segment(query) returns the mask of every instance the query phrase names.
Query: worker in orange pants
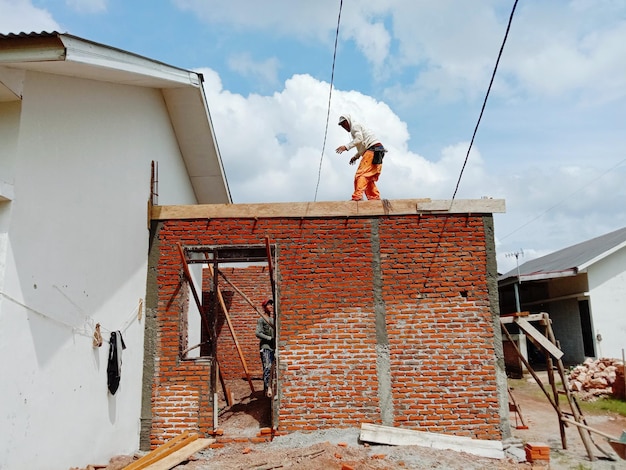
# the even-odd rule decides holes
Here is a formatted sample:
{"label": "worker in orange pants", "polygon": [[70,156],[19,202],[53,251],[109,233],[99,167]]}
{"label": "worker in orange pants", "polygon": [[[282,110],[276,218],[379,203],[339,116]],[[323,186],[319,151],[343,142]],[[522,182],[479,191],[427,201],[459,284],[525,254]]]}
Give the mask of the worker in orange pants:
{"label": "worker in orange pants", "polygon": [[352,195],[352,200],[357,201],[362,200],[363,192],[368,200],[380,200],[380,194],[378,189],[376,183],[382,170],[382,161],[386,150],[378,140],[371,130],[360,124],[352,122],[350,115],[346,114],[340,116],[338,124],[345,130],[351,133],[352,141],[346,145],[341,145],[335,151],[340,154],[352,148],[356,147],[357,153],[348,161],[352,165],[361,157],[361,161],[354,176],[354,191]]}

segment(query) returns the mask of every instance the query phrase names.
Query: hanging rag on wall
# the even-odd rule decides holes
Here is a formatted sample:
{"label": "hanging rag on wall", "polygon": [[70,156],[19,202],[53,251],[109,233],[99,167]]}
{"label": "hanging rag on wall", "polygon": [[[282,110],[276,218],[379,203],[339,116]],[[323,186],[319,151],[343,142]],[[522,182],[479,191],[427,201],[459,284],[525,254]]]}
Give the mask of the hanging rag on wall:
{"label": "hanging rag on wall", "polygon": [[101,347],[103,343],[103,341],[100,329],[101,326],[100,323],[97,323],[93,334],[93,339],[92,343],[94,348],[97,347]]}
{"label": "hanging rag on wall", "polygon": [[118,389],[120,381],[122,360],[122,350],[126,348],[120,330],[111,332],[109,344],[110,342],[107,370],[107,383],[110,393],[114,395]]}

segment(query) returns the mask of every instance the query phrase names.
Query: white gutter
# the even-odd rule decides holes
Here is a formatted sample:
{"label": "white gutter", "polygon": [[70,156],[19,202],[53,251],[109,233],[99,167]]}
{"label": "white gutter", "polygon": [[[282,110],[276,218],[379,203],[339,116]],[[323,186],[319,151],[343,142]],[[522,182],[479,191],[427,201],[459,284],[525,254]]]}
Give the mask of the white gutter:
{"label": "white gutter", "polygon": [[77,38],[65,35],[59,36],[65,48],[65,61],[124,71],[139,75],[154,77],[173,82],[200,87],[200,80],[197,73],[177,68],[136,55],[109,47],[105,47]]}

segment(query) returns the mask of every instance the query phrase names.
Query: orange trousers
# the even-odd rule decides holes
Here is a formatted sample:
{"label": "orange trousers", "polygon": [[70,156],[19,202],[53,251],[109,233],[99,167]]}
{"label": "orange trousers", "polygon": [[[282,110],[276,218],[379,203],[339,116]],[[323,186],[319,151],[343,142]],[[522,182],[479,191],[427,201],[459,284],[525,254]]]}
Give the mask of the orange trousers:
{"label": "orange trousers", "polygon": [[376,183],[382,170],[382,164],[374,165],[372,162],[374,156],[374,152],[368,149],[362,156],[354,178],[354,192],[351,200],[358,201],[362,200],[363,192],[368,200],[380,200],[380,193],[375,183]]}

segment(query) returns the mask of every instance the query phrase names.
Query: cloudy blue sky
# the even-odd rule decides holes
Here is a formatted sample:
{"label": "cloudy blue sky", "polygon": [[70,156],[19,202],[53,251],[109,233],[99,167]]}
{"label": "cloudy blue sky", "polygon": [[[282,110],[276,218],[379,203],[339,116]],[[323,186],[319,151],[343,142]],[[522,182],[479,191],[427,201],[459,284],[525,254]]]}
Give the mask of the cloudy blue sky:
{"label": "cloudy blue sky", "polygon": [[[343,200],[350,199],[354,167],[348,165],[349,154],[336,155],[333,148],[347,142],[347,134],[335,124],[344,111],[374,130],[389,150],[379,184],[383,199],[425,198],[450,199],[453,195],[515,0],[344,0],[342,6],[328,129],[326,125],[335,39],[341,1],[247,0],[0,0],[0,33],[60,31],[177,66],[202,72],[212,117],[233,199],[235,203]],[[507,213],[494,215],[499,271],[515,268],[515,258],[505,255],[523,250],[522,262],[626,226],[626,2],[619,0],[520,0],[492,89],[456,198],[467,199],[486,197],[506,199]]]}

